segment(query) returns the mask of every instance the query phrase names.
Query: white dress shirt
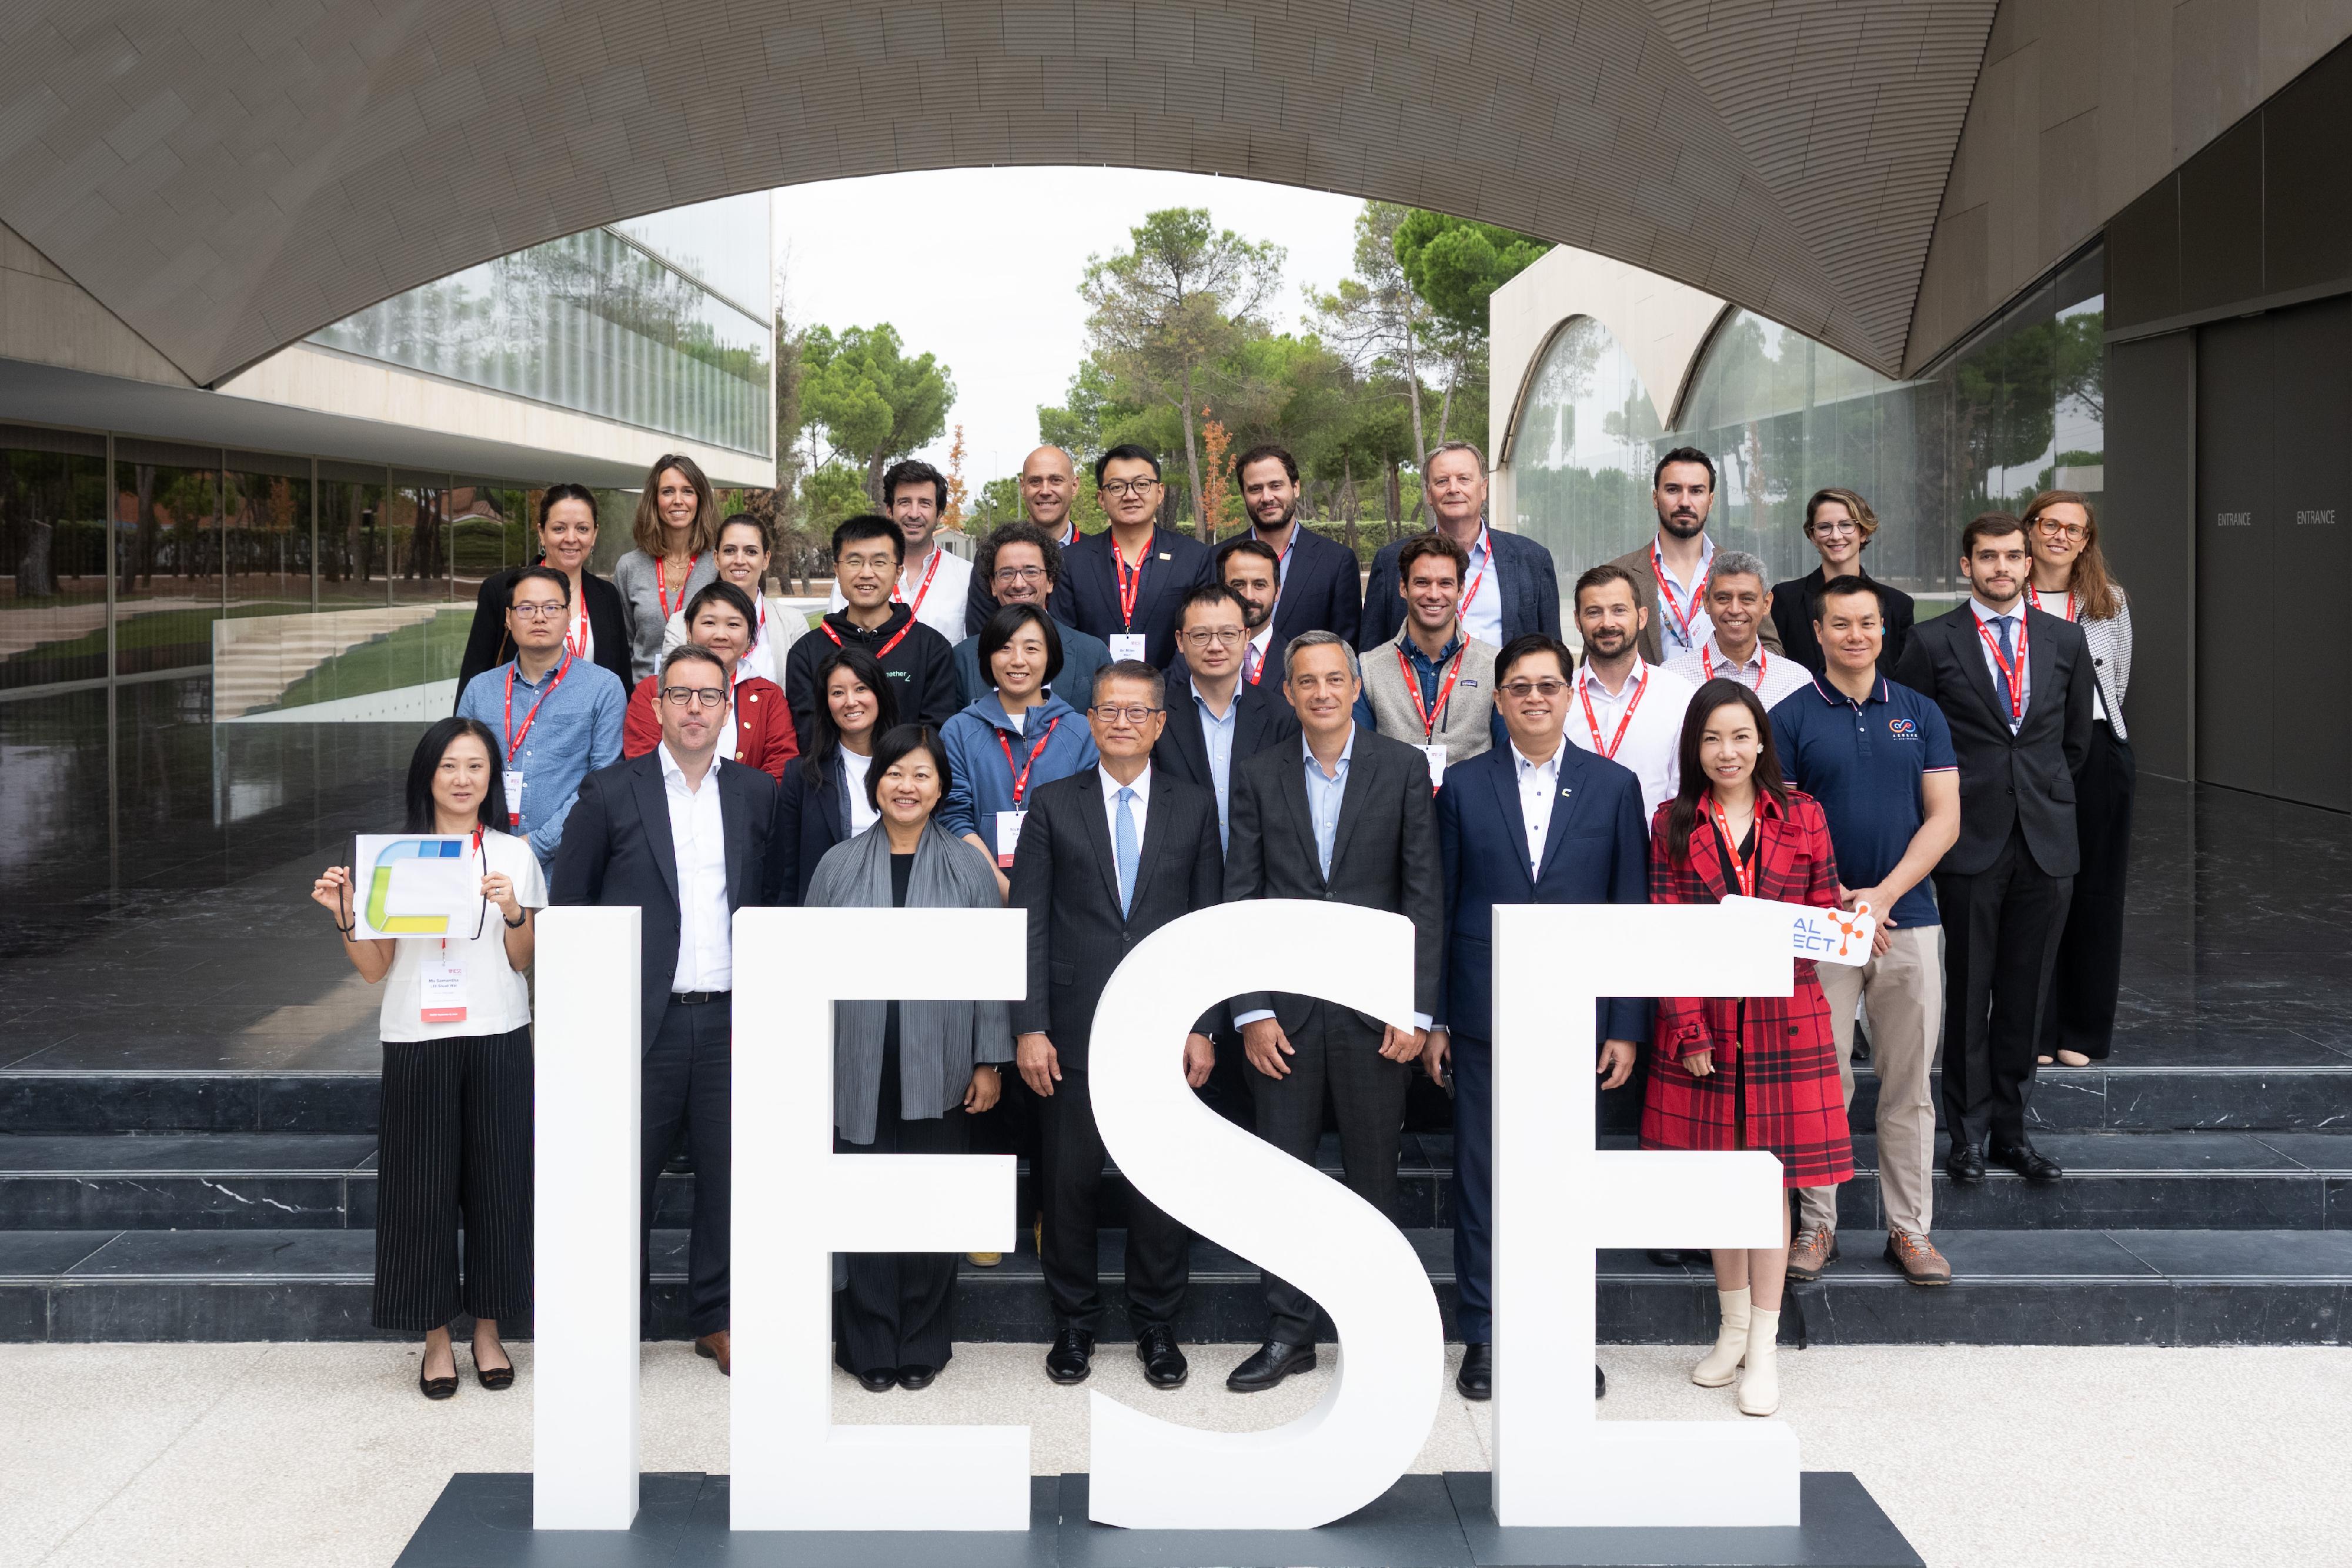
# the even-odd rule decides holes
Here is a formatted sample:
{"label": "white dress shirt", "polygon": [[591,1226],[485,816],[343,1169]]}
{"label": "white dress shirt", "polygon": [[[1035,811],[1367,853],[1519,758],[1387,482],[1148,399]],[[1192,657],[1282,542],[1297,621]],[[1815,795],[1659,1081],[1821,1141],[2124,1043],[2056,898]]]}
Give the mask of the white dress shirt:
{"label": "white dress shirt", "polygon": [[2001,716],[2014,732],[2021,727],[2022,716],[2031,708],[2032,686],[2029,662],[2017,656],[2030,646],[2024,628],[2025,603],[2022,598],[2007,612],[1996,611],[1972,595],[1969,603],[1982,630],[1977,640],[1997,698],[2004,677],[1996,651],[2000,647],[2000,629],[1992,623],[2005,615],[2011,621],[2009,629],[2010,653],[2018,666],[2017,716],[2013,720],[2004,707]]}
{"label": "white dress shirt", "polygon": [[1549,822],[1559,789],[1559,755],[1557,751],[1541,763],[1532,761],[1514,745],[1510,744],[1527,839],[1528,862],[1531,873],[1540,867]]}
{"label": "white dress shirt", "polygon": [[[2028,602],[2047,613],[2081,623],[2076,618],[2082,606],[2071,592],[2046,593],[2040,590],[2028,588]],[[2094,680],[2094,720],[2105,721],[2110,719],[2100,684]]]}
{"label": "white dress shirt", "polygon": [[1734,663],[1724,652],[1718,641],[1711,632],[1698,649],[1669,660],[1665,667],[1690,684],[1694,690],[1708,679],[1731,678],[1755,692],[1768,711],[1790,695],[1806,689],[1811,683],[1810,672],[1787,656],[1771,654],[1759,641],[1745,662]]}
{"label": "white dress shirt", "polygon": [[[1635,773],[1642,788],[1645,831],[1658,806],[1679,792],[1679,735],[1695,687],[1666,667],[1637,662],[1637,667],[1613,695],[1586,663],[1576,674],[1565,737],[1585,750],[1607,756],[1609,743],[1615,742],[1613,760]],[[1583,702],[1590,697],[1592,716],[1587,717]],[[1621,722],[1625,726],[1622,739],[1617,739]],[[1632,718],[1626,722],[1627,706],[1632,706]]]}
{"label": "white dress shirt", "polygon": [[[1674,577],[1654,536],[1651,546],[1654,590],[1662,583],[1671,586],[1671,594],[1661,591],[1658,616],[1662,649],[1669,664],[1679,655],[1691,653],[1710,639],[1713,630],[1711,616],[1705,606],[1705,585],[1716,552],[1712,538],[1702,537],[1702,555],[1688,590]],[[1675,612],[1690,610],[1687,638]]]}
{"label": "white dress shirt", "polygon": [[[935,543],[933,550],[919,566],[911,567],[903,573],[893,596],[894,601],[915,604],[915,618],[939,632],[952,646],[967,637],[965,622],[972,569],[971,563]],[[828,602],[829,612],[844,609],[847,603],[836,581]],[[930,572],[932,556],[938,559],[938,569],[925,589],[925,575]]]}
{"label": "white dress shirt", "polygon": [[678,885],[680,914],[678,956],[670,988],[674,992],[727,991],[731,989],[731,951],[723,821],[718,775],[726,763],[714,757],[698,787],[691,788],[665,742],[658,747]]}
{"label": "white dress shirt", "polygon": [[871,827],[878,819],[878,810],[868,802],[866,784],[872,758],[870,755],[861,755],[849,751],[845,746],[838,754],[849,802],[849,831],[853,837]]}
{"label": "white dress shirt", "polygon": [[1244,684],[1265,685],[1269,677],[1276,687],[1282,685],[1283,676],[1280,669],[1265,667],[1271,657],[1271,641],[1273,633],[1273,621],[1270,615],[1267,622],[1250,640],[1244,650],[1243,667],[1245,673],[1252,668],[1253,661],[1256,663],[1259,678],[1255,683],[1247,682],[1245,674]]}

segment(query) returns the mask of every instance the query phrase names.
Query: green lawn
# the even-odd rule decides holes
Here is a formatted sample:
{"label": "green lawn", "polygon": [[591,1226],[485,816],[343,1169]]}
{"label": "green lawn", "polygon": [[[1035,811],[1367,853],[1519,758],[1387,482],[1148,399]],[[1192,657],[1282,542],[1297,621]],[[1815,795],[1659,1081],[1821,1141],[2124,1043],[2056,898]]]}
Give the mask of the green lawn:
{"label": "green lawn", "polygon": [[325,661],[288,690],[276,706],[281,709],[394,689],[456,676],[472,620],[471,606],[455,606],[443,611],[429,621],[404,627],[379,640],[356,645]]}

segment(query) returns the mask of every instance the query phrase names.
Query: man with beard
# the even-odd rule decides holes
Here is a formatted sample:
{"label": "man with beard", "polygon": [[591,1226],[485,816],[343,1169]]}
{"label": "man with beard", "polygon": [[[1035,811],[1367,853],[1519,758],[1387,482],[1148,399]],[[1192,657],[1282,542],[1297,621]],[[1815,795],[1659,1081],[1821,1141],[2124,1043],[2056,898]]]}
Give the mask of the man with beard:
{"label": "man with beard", "polygon": [[1275,552],[1276,590],[1271,622],[1273,644],[1286,648],[1290,639],[1307,630],[1328,630],[1353,643],[1360,619],[1360,572],[1353,551],[1303,527],[1295,519],[1300,494],[1297,464],[1292,455],[1280,445],[1264,444],[1244,453],[1234,465],[1236,485],[1252,524],[1250,536]]}
{"label": "man with beard", "polygon": [[1660,804],[1674,798],[1679,788],[1679,737],[1687,706],[1696,689],[1675,674],[1640,657],[1639,645],[1650,614],[1641,607],[1635,578],[1621,566],[1607,564],[1588,569],[1575,583],[1575,616],[1585,655],[1574,681],[1565,734],[1570,743],[1629,768],[1641,783],[1644,831]]}
{"label": "man with beard", "polygon": [[[1452,441],[1430,452],[1423,465],[1424,496],[1437,530],[1449,536],[1467,552],[1470,562],[1459,610],[1465,633],[1497,648],[1517,636],[1538,633],[1558,639],[1560,630],[1560,605],[1552,552],[1533,538],[1489,528],[1486,514],[1489,486],[1482,453],[1468,442]],[[1395,639],[1407,618],[1398,562],[1404,540],[1385,545],[1375,557],[1369,574],[1356,645],[1366,652]]]}
{"label": "man with beard", "polygon": [[1270,663],[1280,663],[1276,650],[1287,645],[1275,642],[1273,622],[1279,590],[1279,558],[1272,548],[1251,534],[1235,537],[1219,549],[1216,564],[1217,579],[1243,603],[1248,640],[1242,655],[1241,675],[1244,685],[1259,686]]}
{"label": "man with beard", "polygon": [[[1639,643],[1643,659],[1659,665],[1702,647],[1714,627],[1704,596],[1715,546],[1705,531],[1716,491],[1716,471],[1709,456],[1696,448],[1678,447],[1661,456],[1654,472],[1653,499],[1658,526],[1653,541],[1609,563],[1631,574],[1649,619]],[[1757,634],[1763,647],[1777,654],[1783,651],[1777,629],[1768,613],[1761,616]]]}
{"label": "man with beard", "polygon": [[1669,658],[1665,667],[1696,687],[1714,678],[1732,678],[1755,692],[1767,709],[1809,685],[1809,672],[1790,659],[1761,646],[1758,637],[1759,623],[1768,623],[1773,600],[1765,584],[1765,566],[1759,558],[1744,551],[1727,549],[1713,555],[1705,581],[1705,606],[1712,629],[1696,649]]}
{"label": "man with beard", "polygon": [[[974,565],[974,584],[986,584],[990,592],[988,616],[1005,604],[1035,604],[1047,609],[1063,643],[1063,664],[1054,686],[1066,700],[1091,693],[1096,674],[1110,662],[1107,645],[1065,621],[1050,603],[1061,576],[1062,550],[1046,530],[1031,522],[1017,519],[1001,525],[981,543]],[[982,677],[977,632],[955,645],[952,653],[960,694],[966,706],[992,689],[992,683]],[[973,624],[985,627],[985,619]]]}
{"label": "man with beard", "polygon": [[[1070,515],[1076,492],[1076,477],[1070,456],[1061,446],[1047,444],[1034,449],[1024,460],[1018,477],[1018,492],[1024,520],[1038,528],[1059,551],[1076,544],[1080,535]],[[999,597],[987,573],[976,563],[966,601],[966,626],[975,636],[1003,603],[1017,601]],[[1070,617],[1066,602],[1049,607],[1056,621],[1063,624],[1066,643],[1065,681],[1069,680],[1066,641]]]}

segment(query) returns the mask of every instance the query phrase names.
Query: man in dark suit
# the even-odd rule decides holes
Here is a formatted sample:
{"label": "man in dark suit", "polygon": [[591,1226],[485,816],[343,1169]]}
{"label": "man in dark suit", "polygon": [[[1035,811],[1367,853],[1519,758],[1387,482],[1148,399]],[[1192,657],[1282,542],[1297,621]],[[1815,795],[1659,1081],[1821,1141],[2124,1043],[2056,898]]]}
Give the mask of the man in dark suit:
{"label": "man in dark suit", "polygon": [[560,905],[633,905],[640,908],[643,1066],[641,1199],[649,1312],[649,1241],[658,1176],[683,1131],[697,1179],[689,1245],[689,1314],[698,1353],[730,1373],[729,1275],[731,1139],[731,917],[737,908],[775,903],[769,854],[776,808],[775,781],[765,773],[715,755],[730,701],[725,666],[709,651],[686,643],[665,656],[657,677],[663,740],[653,751],[589,775],[580,789],[551,878],[551,902]]}
{"label": "man in dark suit", "polygon": [[1296,515],[1300,496],[1297,461],[1285,447],[1265,444],[1244,452],[1234,465],[1235,483],[1252,526],[1250,535],[1276,551],[1278,590],[1273,615],[1273,643],[1277,649],[1309,629],[1332,632],[1353,643],[1360,619],[1360,572],[1355,554],[1342,544],[1312,532],[1297,522]]}
{"label": "man in dark suit", "polygon": [[1094,465],[1098,496],[1110,525],[1103,533],[1085,536],[1064,552],[1062,576],[1047,606],[1054,617],[1107,643],[1114,660],[1136,659],[1165,670],[1176,655],[1175,631],[1182,594],[1212,574],[1210,550],[1192,537],[1157,526],[1162,493],[1159,459],[1141,446],[1123,444],[1108,450]]}
{"label": "man in dark suit", "polygon": [[[1333,900],[1406,915],[1414,925],[1414,1028],[1402,1029],[1311,997],[1280,993],[1241,996],[1232,1003],[1249,1066],[1258,1135],[1303,1162],[1312,1162],[1328,1099],[1339,1125],[1347,1185],[1382,1214],[1394,1218],[1401,1128],[1412,1063],[1420,1059],[1439,987],[1444,901],[1427,760],[1418,749],[1356,726],[1351,715],[1362,686],[1354,652],[1332,632],[1312,632],[1287,645],[1284,685],[1303,731],[1299,746],[1277,745],[1238,767],[1233,794],[1224,894],[1229,901],[1265,898]],[[1268,1272],[1264,1278],[1271,1322],[1267,1342],[1228,1376],[1228,1388],[1255,1393],[1315,1365],[1318,1307],[1304,1291]]]}
{"label": "man in dark suit", "polygon": [[[1451,768],[1436,800],[1436,821],[1447,895],[1445,961],[1437,1019],[1422,1060],[1432,1079],[1453,1083],[1454,1120],[1454,1261],[1460,1298],[1456,1326],[1465,1346],[1456,1388],[1473,1401],[1491,1397],[1491,991],[1493,906],[1499,904],[1642,904],[1647,902],[1648,840],[1641,781],[1628,768],[1563,741],[1572,701],[1572,655],[1559,641],[1537,634],[1513,640],[1496,660],[1496,702],[1510,741]],[[1634,1063],[1636,1045],[1650,1037],[1649,1002],[1617,998],[1601,1003],[1600,1070],[1605,1089],[1623,1085]]]}
{"label": "man in dark suit", "polygon": [[[1092,1110],[1087,1063],[1092,1020],[1102,992],[1128,952],[1162,925],[1221,901],[1222,862],[1210,794],[1162,774],[1150,760],[1165,723],[1166,679],[1150,665],[1129,661],[1105,667],[1097,679],[1088,716],[1100,766],[1038,788],[1022,829],[1009,902],[1028,913],[1027,992],[1012,1011],[1019,1071],[1036,1099],[1041,1126],[1041,1259],[1057,1324],[1045,1368],[1054,1383],[1070,1385],[1086,1380],[1104,1309],[1097,1287],[1097,1215],[1106,1149]],[[1189,1280],[1189,1233],[1146,1197],[1132,1192],[1127,1208],[1126,1311],[1148,1383],[1161,1389],[1181,1386],[1189,1372],[1172,1326]],[[1196,1090],[1207,1082],[1214,1053],[1205,1028],[1196,1026],[1183,1047],[1187,1080]]]}
{"label": "man in dark suit", "polygon": [[2092,737],[2094,680],[2088,647],[2079,626],[2030,606],[2024,593],[2031,560],[2022,526],[2008,513],[1987,513],[1963,530],[1961,566],[1972,596],[1956,610],[1915,627],[1894,678],[1937,703],[1948,722],[1958,764],[1961,816],[1958,838],[1933,877],[1945,933],[1944,1113],[1950,1144],[1946,1170],[1956,1183],[1980,1183],[1989,1159],[2034,1181],[2056,1180],[2063,1168],[2033,1147],[2026,1134],[2026,1114],[2042,1018],[2051,1002],[2054,960],[2079,862],[2075,821],[2075,777],[2086,761]]}
{"label": "man in dark suit", "polygon": [[[1558,638],[1560,632],[1560,592],[1551,551],[1536,540],[1517,534],[1494,531],[1486,525],[1487,477],[1482,453],[1469,443],[1454,441],[1434,449],[1423,465],[1424,497],[1437,528],[1454,538],[1469,555],[1471,563],[1460,611],[1464,632],[1495,647],[1530,632]],[[1374,558],[1366,584],[1356,646],[1367,651],[1395,640],[1406,619],[1398,561],[1403,540],[1385,545]]]}
{"label": "man in dark suit", "polygon": [[1233,768],[1266,748],[1298,735],[1298,723],[1290,706],[1277,696],[1278,685],[1252,685],[1241,679],[1241,654],[1249,634],[1241,600],[1229,589],[1214,583],[1195,587],[1184,598],[1180,622],[1180,664],[1170,674],[1166,723],[1153,754],[1154,766],[1165,775],[1213,792],[1221,846],[1227,837]]}

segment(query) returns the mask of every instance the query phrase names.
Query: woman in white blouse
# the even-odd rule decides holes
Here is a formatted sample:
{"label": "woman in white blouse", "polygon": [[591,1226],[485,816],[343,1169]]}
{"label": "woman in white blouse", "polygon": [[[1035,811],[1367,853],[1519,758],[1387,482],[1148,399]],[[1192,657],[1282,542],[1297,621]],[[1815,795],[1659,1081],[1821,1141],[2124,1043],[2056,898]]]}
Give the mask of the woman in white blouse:
{"label": "woman in white blouse", "polygon": [[2127,596],[2110,578],[2101,551],[2095,513],[2087,497],[2077,492],[2050,489],[2034,497],[2021,515],[2032,559],[2029,593],[2034,607],[2079,623],[2091,651],[2095,681],[2095,727],[2089,756],[2077,782],[2076,821],[2081,859],[2059,951],[2037,1059],[2078,1068],[2109,1056],[2120,976],[2123,915],[2137,769],[2123,711],[2130,671],[2133,632]]}
{"label": "woman in white blouse", "polygon": [[548,902],[541,868],[526,840],[502,831],[509,819],[492,734],[478,721],[452,716],[432,725],[416,749],[407,776],[405,832],[464,837],[481,871],[478,907],[452,918],[446,938],[356,939],[352,868],[331,865],[314,883],[312,899],[332,914],[353,967],[368,983],[386,982],[380,1023],[383,1057],[373,1324],[426,1335],[418,1384],[427,1399],[448,1399],[459,1384],[448,1325],[462,1312],[473,1319],[472,1356],[484,1389],[511,1387],[515,1370],[499,1340],[499,1322],[529,1314],[532,1266],[532,1046],[527,972],[533,957],[533,911]]}

